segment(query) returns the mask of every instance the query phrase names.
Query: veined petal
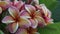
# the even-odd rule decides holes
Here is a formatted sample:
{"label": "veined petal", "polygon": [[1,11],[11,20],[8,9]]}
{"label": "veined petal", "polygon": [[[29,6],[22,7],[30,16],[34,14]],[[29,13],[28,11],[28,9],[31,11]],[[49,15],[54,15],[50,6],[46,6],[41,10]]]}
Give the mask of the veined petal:
{"label": "veined petal", "polygon": [[14,4],[18,3],[18,0],[14,0]]}
{"label": "veined petal", "polygon": [[31,13],[36,11],[35,7],[31,5],[25,5],[25,9],[31,14]]}
{"label": "veined petal", "polygon": [[28,19],[21,17],[20,18],[19,26],[21,27],[25,27],[26,28],[31,26],[31,23]]}
{"label": "veined petal", "polygon": [[3,18],[2,23],[4,23],[8,24],[14,22],[15,22],[11,16],[7,16]]}
{"label": "veined petal", "polygon": [[2,8],[0,6],[0,15],[2,12]]}
{"label": "veined petal", "polygon": [[15,33],[17,31],[18,27],[18,23],[14,23],[16,22],[9,24],[7,27],[7,28],[11,33]]}
{"label": "veined petal", "polygon": [[35,11],[34,14],[36,16],[42,16],[39,10],[37,11]]}
{"label": "veined petal", "polygon": [[30,19],[31,23],[31,27],[34,28],[36,28],[38,25],[38,21],[35,19]]}
{"label": "veined petal", "polygon": [[39,24],[41,24],[46,25],[46,24],[45,20],[41,17],[40,16],[36,16],[36,20],[37,19]]}
{"label": "veined petal", "polygon": [[19,28],[15,34],[28,34],[27,30],[22,28]]}
{"label": "veined petal", "polygon": [[15,7],[9,7],[8,12],[9,10],[10,15],[15,18],[19,16],[19,10]]}
{"label": "veined petal", "polygon": [[25,3],[21,1],[18,2],[18,1],[14,4],[20,11],[21,9],[24,5]]}
{"label": "veined petal", "polygon": [[40,4],[41,8],[42,9],[44,14],[45,14],[45,16],[51,17],[51,13],[50,10],[48,10],[46,6],[44,4]]}
{"label": "veined petal", "polygon": [[49,24],[53,23],[53,19],[46,17],[45,18],[46,24]]}
{"label": "veined petal", "polygon": [[2,9],[4,10],[9,7],[9,3],[5,1],[0,1],[0,7],[4,8]]}
{"label": "veined petal", "polygon": [[23,9],[20,13],[20,17],[31,18],[28,12],[24,10]]}

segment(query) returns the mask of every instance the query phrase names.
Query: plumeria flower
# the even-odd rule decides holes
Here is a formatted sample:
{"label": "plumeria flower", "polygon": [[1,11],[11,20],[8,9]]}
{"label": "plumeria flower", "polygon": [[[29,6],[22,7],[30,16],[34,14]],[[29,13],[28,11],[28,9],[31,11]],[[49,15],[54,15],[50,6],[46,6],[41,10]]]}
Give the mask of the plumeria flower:
{"label": "plumeria flower", "polygon": [[37,9],[41,11],[40,12],[42,16],[45,21],[46,25],[49,24],[53,23],[53,19],[51,17],[51,11],[47,9],[47,7],[43,4],[39,4],[41,5],[36,5]]}
{"label": "plumeria flower", "polygon": [[42,11],[44,14],[45,20],[47,24],[52,23],[53,23],[53,19],[51,17],[51,11],[47,9],[47,8],[44,4],[40,4]]}
{"label": "plumeria flower", "polygon": [[9,3],[5,1],[0,1],[0,15],[4,9],[5,10],[9,7]]}
{"label": "plumeria flower", "polygon": [[42,19],[41,15],[39,11],[36,11],[35,7],[31,5],[25,5],[25,8],[30,15],[32,17],[28,20],[30,20],[32,24],[31,26],[32,28],[36,28],[38,25],[38,23],[43,24],[45,24],[45,22],[43,18]]}
{"label": "plumeria flower", "polygon": [[14,34],[39,34],[37,31],[37,29],[29,28],[25,29],[23,28],[19,28],[17,32]]}
{"label": "plumeria flower", "polygon": [[12,6],[14,6],[20,10],[25,9],[23,8],[25,3],[26,2],[24,2],[20,0],[18,1],[19,0],[15,0],[12,2],[9,0],[10,1],[6,0],[6,1],[11,3],[9,4]]}
{"label": "plumeria flower", "polygon": [[8,24],[8,28],[11,33],[15,33],[17,31],[18,27],[24,28],[28,28],[30,25],[31,27],[31,25],[30,21],[26,18],[24,18],[24,16],[19,15],[23,13],[20,13],[18,9],[15,7],[9,7],[8,12],[9,10],[10,16],[7,16],[3,18],[2,22]]}

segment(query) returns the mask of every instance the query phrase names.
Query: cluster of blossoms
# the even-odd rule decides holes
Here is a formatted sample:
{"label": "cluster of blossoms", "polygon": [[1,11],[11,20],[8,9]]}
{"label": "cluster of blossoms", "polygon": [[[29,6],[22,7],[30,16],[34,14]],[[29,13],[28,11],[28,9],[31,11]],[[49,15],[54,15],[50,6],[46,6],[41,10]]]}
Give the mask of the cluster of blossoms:
{"label": "cluster of blossoms", "polygon": [[37,31],[37,27],[43,27],[51,23],[53,23],[53,19],[51,19],[51,14],[50,10],[48,10],[46,6],[43,4],[39,4],[39,1],[37,0],[27,0],[27,2],[23,2],[22,0],[14,0],[12,1],[8,0],[4,0],[2,1],[0,0],[0,14],[2,14],[3,11],[7,9],[8,9],[8,11],[10,15],[9,16],[5,16],[2,20],[2,23],[6,23],[7,24],[7,28],[10,33],[17,34],[39,34]]}

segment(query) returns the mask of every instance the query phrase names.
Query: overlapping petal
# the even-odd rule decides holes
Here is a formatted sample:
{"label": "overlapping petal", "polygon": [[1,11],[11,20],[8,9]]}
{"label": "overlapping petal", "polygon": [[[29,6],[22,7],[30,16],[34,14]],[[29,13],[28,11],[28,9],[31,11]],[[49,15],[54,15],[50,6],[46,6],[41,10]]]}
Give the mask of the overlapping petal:
{"label": "overlapping petal", "polygon": [[36,11],[35,7],[31,5],[25,5],[25,8],[30,14]]}
{"label": "overlapping petal", "polygon": [[42,11],[45,15],[46,16],[50,18],[51,16],[51,11],[47,9],[47,8],[44,4],[40,4]]}
{"label": "overlapping petal", "polygon": [[31,25],[32,28],[36,28],[38,25],[38,21],[35,19],[30,19]]}
{"label": "overlapping petal", "polygon": [[9,7],[9,3],[5,1],[0,1],[0,8],[1,6],[3,10],[4,10]]}
{"label": "overlapping petal", "polygon": [[20,17],[20,18],[19,22],[20,20],[19,25],[21,27],[25,27],[23,28],[30,27],[31,26],[31,22],[27,19],[22,17]]}
{"label": "overlapping petal", "polygon": [[19,28],[17,32],[14,34],[29,34],[26,29],[20,28]]}
{"label": "overlapping petal", "polygon": [[25,2],[19,1],[17,1],[17,3],[16,1],[14,5],[20,10],[23,8],[24,8],[24,6]]}
{"label": "overlapping petal", "polygon": [[8,24],[14,22],[15,22],[11,16],[7,16],[3,18],[2,22]]}
{"label": "overlapping petal", "polygon": [[45,23],[45,22],[43,18],[39,16],[36,16],[36,20],[37,18],[38,22],[46,24]]}
{"label": "overlapping petal", "polygon": [[19,10],[15,7],[12,6],[11,8],[10,6],[8,10],[10,14],[13,18],[15,18],[19,16]]}
{"label": "overlapping petal", "polygon": [[45,16],[45,20],[46,24],[48,24],[53,23],[53,19],[51,18],[49,18]]}
{"label": "overlapping petal", "polygon": [[45,21],[42,17],[38,16],[36,16],[36,18],[38,22],[38,26],[43,27],[47,25]]}
{"label": "overlapping petal", "polygon": [[25,10],[22,10],[20,13],[20,17],[29,18],[31,18],[29,13]]}
{"label": "overlapping petal", "polygon": [[18,23],[14,23],[16,22],[12,23],[7,26],[8,30],[12,33],[15,33],[17,31],[18,27]]}

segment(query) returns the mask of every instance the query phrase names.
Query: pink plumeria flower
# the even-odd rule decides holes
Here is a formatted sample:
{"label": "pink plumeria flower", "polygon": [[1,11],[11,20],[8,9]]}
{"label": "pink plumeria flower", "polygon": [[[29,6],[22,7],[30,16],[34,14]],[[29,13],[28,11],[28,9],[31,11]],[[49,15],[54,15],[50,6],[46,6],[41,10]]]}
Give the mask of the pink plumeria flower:
{"label": "pink plumeria flower", "polygon": [[25,29],[23,28],[19,28],[15,34],[39,34],[37,31],[37,29],[29,28]]}
{"label": "pink plumeria flower", "polygon": [[42,16],[45,21],[46,25],[49,24],[53,23],[53,19],[51,17],[51,11],[47,9],[47,7],[43,4],[39,4],[41,5],[36,5],[37,9],[41,11],[40,12]]}
{"label": "pink plumeria flower", "polygon": [[25,3],[26,2],[24,2],[20,0],[18,1],[19,0],[14,0],[13,2],[6,0],[9,2],[10,2],[11,6],[14,6],[20,10],[25,9],[23,8]]}
{"label": "pink plumeria flower", "polygon": [[53,23],[53,19],[51,17],[51,11],[47,9],[47,8],[44,4],[40,4],[42,11],[44,14],[45,15],[44,18],[47,24],[52,23]]}
{"label": "pink plumeria flower", "polygon": [[41,15],[39,11],[36,11],[35,7],[31,5],[25,5],[25,8],[30,15],[32,17],[28,20],[30,20],[32,24],[31,25],[32,28],[37,28],[39,22],[40,23],[45,24],[45,22],[43,18],[42,19]]}
{"label": "pink plumeria flower", "polygon": [[9,7],[9,3],[5,1],[0,1],[0,15],[4,9],[5,10]]}
{"label": "pink plumeria flower", "polygon": [[30,25],[31,27],[31,25],[30,21],[26,18],[24,18],[24,16],[19,15],[23,13],[20,13],[18,9],[15,7],[9,7],[9,9],[8,10],[11,16],[9,16],[3,17],[5,18],[1,21],[4,23],[8,24],[8,28],[11,33],[15,33],[17,31],[18,27],[24,28],[28,28]]}

